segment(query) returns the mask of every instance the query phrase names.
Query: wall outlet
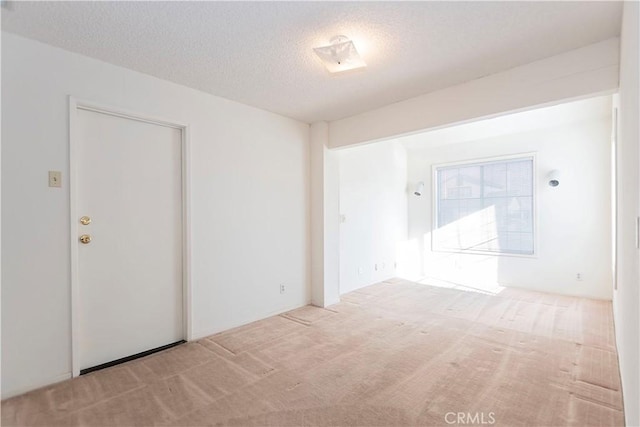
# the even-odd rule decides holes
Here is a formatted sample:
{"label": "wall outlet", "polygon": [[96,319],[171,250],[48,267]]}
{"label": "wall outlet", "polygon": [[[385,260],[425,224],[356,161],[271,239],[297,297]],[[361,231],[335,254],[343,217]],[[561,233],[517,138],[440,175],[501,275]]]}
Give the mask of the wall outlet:
{"label": "wall outlet", "polygon": [[376,264],[378,263],[374,264],[374,267],[375,271],[378,271],[378,264]]}
{"label": "wall outlet", "polygon": [[576,276],[576,280],[578,281],[582,281],[583,279],[582,273],[577,273]]}
{"label": "wall outlet", "polygon": [[358,274],[359,276],[363,274],[363,269],[362,267],[358,267]]}
{"label": "wall outlet", "polygon": [[285,292],[285,286],[284,284],[280,284],[280,294],[284,294]]}

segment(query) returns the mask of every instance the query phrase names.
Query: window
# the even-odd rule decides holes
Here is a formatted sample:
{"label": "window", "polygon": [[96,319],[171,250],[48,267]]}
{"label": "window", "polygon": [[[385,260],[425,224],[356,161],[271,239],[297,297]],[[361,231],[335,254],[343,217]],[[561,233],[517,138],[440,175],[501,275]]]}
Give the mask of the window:
{"label": "window", "polygon": [[533,178],[534,158],[530,156],[435,167],[435,224],[432,241],[434,250],[462,251],[530,255],[534,254],[534,182]]}

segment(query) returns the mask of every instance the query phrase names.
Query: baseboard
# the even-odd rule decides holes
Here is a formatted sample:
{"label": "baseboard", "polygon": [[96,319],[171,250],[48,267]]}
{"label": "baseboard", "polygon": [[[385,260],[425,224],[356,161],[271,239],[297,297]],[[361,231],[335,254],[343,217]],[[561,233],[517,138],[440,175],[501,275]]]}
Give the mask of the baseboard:
{"label": "baseboard", "polygon": [[277,315],[311,304],[308,300],[306,303],[298,303],[263,314],[258,315],[241,321],[221,328],[215,328],[208,330],[194,332],[190,340],[188,341],[194,341],[213,335],[230,330],[231,329],[242,326]]}
{"label": "baseboard", "polygon": [[[347,290],[343,291],[341,286],[340,295],[344,295],[375,284],[381,283],[394,278],[398,277],[397,275],[393,274],[389,276],[384,276],[380,278],[374,280],[359,284],[354,287]],[[339,298],[337,301],[326,305],[331,305],[340,302]]]}
{"label": "baseboard", "polygon": [[338,296],[338,298],[332,301],[328,301],[322,308],[326,308],[336,304],[340,303],[340,299]]}
{"label": "baseboard", "polygon": [[605,293],[577,292],[568,291],[568,292],[560,287],[552,288],[539,288],[532,286],[523,285],[515,283],[501,282],[500,286],[508,288],[514,288],[543,293],[590,299],[594,300],[609,301],[613,301],[613,295],[608,293],[604,294]]}
{"label": "baseboard", "polygon": [[3,400],[23,394],[32,391],[55,384],[72,378],[71,372],[68,372],[49,379],[44,381],[38,382],[28,386],[9,391],[5,393],[5,390],[2,390],[2,400]]}

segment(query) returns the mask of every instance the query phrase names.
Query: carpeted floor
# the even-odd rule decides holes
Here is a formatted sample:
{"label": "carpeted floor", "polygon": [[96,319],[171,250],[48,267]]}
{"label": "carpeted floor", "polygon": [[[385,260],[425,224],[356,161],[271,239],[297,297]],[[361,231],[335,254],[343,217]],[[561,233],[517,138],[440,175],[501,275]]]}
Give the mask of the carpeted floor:
{"label": "carpeted floor", "polygon": [[347,425],[376,426],[448,425],[551,426],[623,425],[622,404],[610,302],[507,289],[495,296],[392,280],[343,295],[341,303],[324,309],[309,306],[193,342],[151,356],[74,379],[2,402],[2,425],[108,425],[112,426],[153,425],[197,426],[204,425]]}

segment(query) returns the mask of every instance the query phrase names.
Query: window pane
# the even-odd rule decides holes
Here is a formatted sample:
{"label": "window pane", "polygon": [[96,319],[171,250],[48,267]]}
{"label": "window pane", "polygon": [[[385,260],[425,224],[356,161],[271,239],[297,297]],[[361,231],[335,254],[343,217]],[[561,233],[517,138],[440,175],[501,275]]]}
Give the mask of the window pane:
{"label": "window pane", "polygon": [[439,220],[439,225],[444,226],[452,222],[456,221],[459,217],[459,200],[441,200],[439,204],[438,216]]}
{"label": "window pane", "polygon": [[509,197],[507,228],[509,231],[532,232],[532,202],[531,197]]}
{"label": "window pane", "polygon": [[445,200],[458,199],[457,191],[458,169],[457,168],[453,169],[446,169],[438,173],[439,184],[440,192],[440,199]]}
{"label": "window pane", "polygon": [[528,196],[532,195],[532,161],[527,160],[525,161],[516,161],[507,164],[507,181],[508,195],[515,196]]}
{"label": "window pane", "polygon": [[522,158],[437,169],[437,223],[434,232],[434,243],[437,249],[469,250],[499,253],[533,254],[533,158]]}
{"label": "window pane", "polygon": [[459,219],[476,213],[482,210],[483,204],[481,199],[464,199],[459,201]]}
{"label": "window pane", "polygon": [[459,198],[467,199],[468,198],[481,198],[481,186],[482,182],[481,177],[481,167],[475,166],[470,167],[459,168],[458,179],[458,190]]}
{"label": "window pane", "polygon": [[522,253],[525,254],[533,254],[534,252],[534,239],[532,231],[531,233],[522,233],[521,236],[521,247],[523,251]]}
{"label": "window pane", "polygon": [[491,164],[488,164],[483,167],[484,171],[484,197],[502,197],[506,194],[507,186],[507,168],[505,163],[495,163]]}

